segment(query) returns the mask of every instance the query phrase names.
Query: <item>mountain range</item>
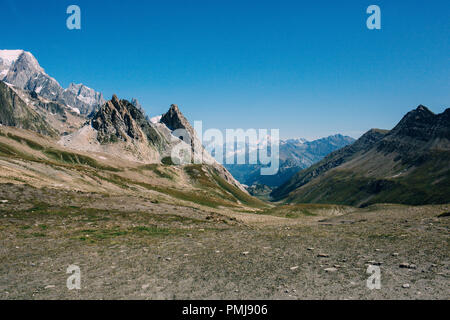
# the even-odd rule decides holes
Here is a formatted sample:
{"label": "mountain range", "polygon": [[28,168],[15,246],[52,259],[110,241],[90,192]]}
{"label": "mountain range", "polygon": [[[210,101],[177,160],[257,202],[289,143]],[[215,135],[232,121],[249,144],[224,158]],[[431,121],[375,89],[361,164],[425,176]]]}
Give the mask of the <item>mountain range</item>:
{"label": "mountain range", "polygon": [[395,203],[416,205],[421,204],[440,204],[450,202],[450,109],[446,109],[442,114],[435,114],[426,107],[422,105],[410,112],[390,131],[374,129],[370,130],[354,143],[332,153],[316,164],[299,172],[287,182],[273,191],[271,195],[275,200],[293,203],[331,203],[358,206],[366,206],[376,203]]}
{"label": "mountain range", "polygon": [[85,115],[89,114],[100,106],[106,102],[101,94],[82,84],[72,84],[66,89],[62,88],[56,80],[45,73],[44,69],[40,66],[36,58],[29,52],[22,50],[0,50],[0,80],[10,84],[17,88],[25,90],[34,93],[47,100],[63,103],[76,112]]}
{"label": "mountain range", "polygon": [[[272,188],[280,186],[291,178],[295,174],[299,171],[308,167],[321,160],[327,155],[332,152],[356,141],[350,137],[339,134],[312,141],[308,141],[305,139],[295,139],[281,140],[279,144],[279,152],[280,162],[278,174],[264,176],[259,172],[264,165],[258,164],[234,164],[225,166],[233,175],[237,180],[244,184],[249,186],[258,185],[265,185]],[[247,150],[252,150],[247,145]]]}
{"label": "mountain range", "polygon": [[[0,180],[4,183],[23,183],[38,187],[60,187],[72,190],[133,193],[148,192],[177,201],[217,207],[263,208],[271,205],[249,195],[242,183],[253,186],[248,190],[272,195],[272,200],[284,203],[329,203],[364,207],[375,203],[426,204],[450,203],[450,108],[438,115],[421,105],[409,113],[391,130],[372,129],[356,141],[349,137],[337,135],[309,142],[303,139],[284,140],[280,144],[280,171],[275,176],[260,176],[260,165],[220,165],[203,147],[190,123],[174,103],[163,116],[149,119],[136,99],[129,101],[113,96],[111,100],[104,101],[102,94],[81,84],[64,89],[44,71],[31,53],[20,50],[0,50],[0,161],[3,168],[0,172]],[[173,163],[172,151],[180,146],[188,153],[179,156],[186,161],[184,165]],[[182,128],[191,142],[187,143],[177,133]],[[203,158],[203,164],[196,164],[193,159]]]}
{"label": "mountain range", "polygon": [[[3,164],[11,169],[9,173],[2,170],[0,180],[19,181],[35,186],[63,185],[74,190],[90,190],[94,187],[100,190],[112,190],[118,187],[130,191],[144,188],[183,201],[192,201],[213,206],[221,205],[230,206],[243,205],[260,206],[264,204],[248,195],[247,191],[223,166],[218,163],[205,151],[189,122],[184,116],[177,105],[172,105],[166,114],[154,121],[149,120],[136,98],[130,102],[115,95],[108,101],[104,101],[101,93],[82,85],[72,85],[67,89],[61,88],[56,80],[47,75],[32,54],[21,50],[8,51],[3,49],[0,53],[0,124],[2,128],[0,134],[0,156],[11,160]],[[189,160],[182,166],[172,165],[172,150],[180,146],[192,153],[192,159],[202,157],[204,162],[198,165]],[[193,143],[187,144],[173,133],[183,128]]]}

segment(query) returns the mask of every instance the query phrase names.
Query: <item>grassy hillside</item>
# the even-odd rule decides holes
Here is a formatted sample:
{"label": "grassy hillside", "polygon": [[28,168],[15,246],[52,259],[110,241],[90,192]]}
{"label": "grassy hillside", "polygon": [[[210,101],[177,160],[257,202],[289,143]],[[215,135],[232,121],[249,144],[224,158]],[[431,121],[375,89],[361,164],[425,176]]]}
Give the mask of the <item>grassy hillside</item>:
{"label": "grassy hillside", "polygon": [[295,203],[329,203],[359,206],[366,206],[377,203],[392,203],[416,205],[450,203],[450,108],[441,114],[435,114],[422,105],[405,116],[393,130],[389,131],[371,130],[352,145],[331,154],[322,161],[308,169],[300,172],[287,183],[274,191],[271,195],[277,200]]}
{"label": "grassy hillside", "polygon": [[211,208],[227,207],[232,208],[264,208],[269,206],[265,203],[251,196],[224,180],[213,166],[201,165],[176,166],[169,163],[163,164],[143,164],[112,159],[106,154],[77,152],[63,148],[56,144],[50,139],[28,131],[6,127],[1,127],[0,132],[0,160],[7,169],[0,174],[0,182],[26,183],[36,187],[52,187],[56,185],[64,189],[92,192],[102,192],[106,194],[139,194],[153,201],[175,203],[182,205],[203,206]]}

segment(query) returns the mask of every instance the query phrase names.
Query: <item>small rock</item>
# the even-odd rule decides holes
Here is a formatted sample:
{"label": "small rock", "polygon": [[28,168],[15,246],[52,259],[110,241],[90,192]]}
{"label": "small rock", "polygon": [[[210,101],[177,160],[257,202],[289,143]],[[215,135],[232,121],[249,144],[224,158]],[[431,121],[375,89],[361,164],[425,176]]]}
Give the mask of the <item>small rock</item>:
{"label": "small rock", "polygon": [[399,253],[393,253],[392,256],[397,257],[395,256],[399,256]]}
{"label": "small rock", "polygon": [[330,268],[324,269],[325,272],[330,273],[338,271],[338,269],[333,267],[334,268]]}
{"label": "small rock", "polygon": [[383,250],[379,249],[375,249],[376,252],[381,252]]}
{"label": "small rock", "polygon": [[341,266],[336,264],[337,265],[332,266],[335,268],[341,268]]}
{"label": "small rock", "polygon": [[172,259],[168,257],[164,259],[167,261],[171,261]]}
{"label": "small rock", "polygon": [[399,265],[400,268],[409,269],[417,269],[417,266],[413,264],[403,263]]}
{"label": "small rock", "polygon": [[295,267],[291,267],[290,270],[293,271],[297,270],[299,267],[300,266],[293,266]]}
{"label": "small rock", "polygon": [[405,289],[410,288],[410,284],[403,284],[402,287],[403,288]]}
{"label": "small rock", "polygon": [[55,288],[55,285],[48,285],[43,289],[50,289]]}
{"label": "small rock", "polygon": [[8,203],[8,200],[0,200],[0,203],[4,204]]}
{"label": "small rock", "polygon": [[217,254],[221,252],[218,250],[216,250],[215,253],[217,253]]}
{"label": "small rock", "polygon": [[242,255],[246,256],[249,255],[250,252],[246,251],[241,253],[243,254]]}
{"label": "small rock", "polygon": [[308,251],[313,251],[315,249],[311,247],[312,248],[307,248]]}
{"label": "small rock", "polygon": [[328,254],[320,253],[319,253],[317,257],[322,258],[327,258],[330,256]]}
{"label": "small rock", "polygon": [[382,265],[382,262],[372,261],[368,261],[367,263],[374,266],[378,266]]}

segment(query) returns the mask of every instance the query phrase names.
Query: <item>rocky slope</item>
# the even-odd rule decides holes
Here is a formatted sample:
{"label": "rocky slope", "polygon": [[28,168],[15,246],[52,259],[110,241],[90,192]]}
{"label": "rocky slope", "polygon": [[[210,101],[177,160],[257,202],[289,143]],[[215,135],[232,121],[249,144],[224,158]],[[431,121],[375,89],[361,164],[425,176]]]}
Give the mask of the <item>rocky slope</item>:
{"label": "rocky slope", "polygon": [[143,112],[126,100],[119,100],[115,94],[110,101],[106,102],[94,116],[91,121],[92,127],[98,131],[98,135],[97,138],[100,143],[106,143],[117,142],[118,140],[127,141],[134,140],[141,141],[146,140],[151,144],[159,148],[164,143],[157,131],[145,118]]}
{"label": "rocky slope", "polygon": [[53,129],[43,116],[28,106],[26,102],[8,85],[4,82],[0,81],[0,124],[2,125],[15,127],[34,131],[38,133],[54,137],[58,135],[57,131]]}
{"label": "rocky slope", "polygon": [[364,206],[381,202],[409,204],[425,204],[446,203],[450,202],[450,124],[450,108],[441,114],[436,115],[422,105],[415,110],[409,112],[392,131],[371,130],[352,145],[333,153],[317,164],[305,170],[301,171],[290,180],[271,194],[275,199],[290,202],[303,202],[334,203]]}
{"label": "rocky slope", "polygon": [[223,178],[229,183],[246,193],[247,192],[244,188],[225,167],[218,163],[204,148],[202,141],[200,141],[194,129],[189,122],[180,111],[177,105],[172,104],[168,112],[163,115],[160,120],[160,123],[164,124],[167,128],[173,132],[180,129],[185,130],[191,145],[191,161],[195,163],[204,163],[212,166],[222,178]]}
{"label": "rocky slope", "polygon": [[[90,152],[107,153],[108,157],[147,164],[159,164],[163,163],[172,165],[172,151],[181,144],[199,158],[205,160],[197,165],[208,167],[207,171],[211,172],[246,194],[245,188],[222,166],[215,161],[204,149],[191,126],[177,106],[172,105],[168,112],[162,116],[163,121],[156,123],[149,121],[143,112],[142,108],[137,107],[132,103],[126,100],[120,100],[115,94],[111,100],[105,103],[81,129],[69,135],[63,136],[59,142],[62,146],[76,150]],[[188,145],[172,133],[178,129],[185,129],[193,143]],[[193,164],[194,156],[184,165]],[[194,145],[199,146],[194,149]]]}

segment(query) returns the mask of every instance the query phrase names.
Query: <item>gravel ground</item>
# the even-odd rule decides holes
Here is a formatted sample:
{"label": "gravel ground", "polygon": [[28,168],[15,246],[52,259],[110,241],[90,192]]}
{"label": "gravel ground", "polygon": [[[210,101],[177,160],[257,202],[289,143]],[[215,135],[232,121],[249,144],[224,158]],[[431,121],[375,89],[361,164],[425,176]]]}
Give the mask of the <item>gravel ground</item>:
{"label": "gravel ground", "polygon": [[[432,206],[418,207],[379,205],[338,216],[298,217],[290,220],[267,215],[253,220],[254,214],[183,207],[162,203],[152,203],[142,197],[109,197],[98,194],[62,192],[4,185],[0,185],[0,299],[449,299],[449,216],[450,206]],[[381,274],[381,289],[372,291],[366,287],[368,265],[379,266]],[[68,290],[66,270],[72,264],[81,269],[81,290]],[[19,192],[21,201],[15,201]]]}

